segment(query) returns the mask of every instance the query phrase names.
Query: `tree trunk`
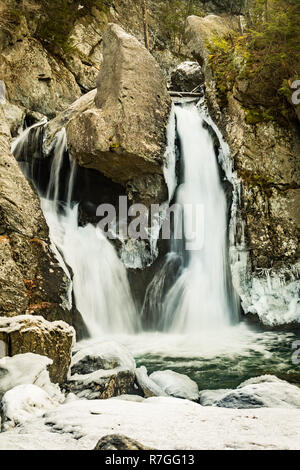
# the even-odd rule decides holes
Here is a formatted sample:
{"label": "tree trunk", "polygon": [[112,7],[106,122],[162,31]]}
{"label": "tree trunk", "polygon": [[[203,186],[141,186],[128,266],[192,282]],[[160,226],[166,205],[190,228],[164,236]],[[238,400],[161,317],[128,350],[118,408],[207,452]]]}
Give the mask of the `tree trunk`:
{"label": "tree trunk", "polygon": [[268,20],[268,0],[265,0],[265,18],[267,22]]}
{"label": "tree trunk", "polygon": [[144,38],[145,46],[149,51],[150,49],[149,28],[148,15],[147,0],[143,0],[142,6],[143,10],[143,16],[144,34]]}

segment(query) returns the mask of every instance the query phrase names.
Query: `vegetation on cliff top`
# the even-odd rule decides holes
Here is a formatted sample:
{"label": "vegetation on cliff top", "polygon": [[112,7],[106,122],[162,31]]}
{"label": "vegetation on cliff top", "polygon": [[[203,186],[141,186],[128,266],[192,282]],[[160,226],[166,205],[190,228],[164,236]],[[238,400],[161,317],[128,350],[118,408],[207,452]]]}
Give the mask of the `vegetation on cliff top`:
{"label": "vegetation on cliff top", "polygon": [[275,119],[283,124],[295,117],[294,109],[290,104],[292,95],[291,84],[300,77],[300,0],[253,0],[247,16],[247,28],[244,35],[231,34],[225,39],[215,39],[210,47],[210,63],[215,74],[219,96],[221,103],[225,104],[227,92],[237,85],[238,91],[246,108],[247,122],[251,124],[266,120]]}
{"label": "vegetation on cliff top", "polygon": [[171,46],[175,52],[180,53],[183,44],[186,20],[187,17],[191,15],[204,16],[204,12],[197,0],[165,0],[160,7],[159,15],[160,29],[166,32],[171,43]]}
{"label": "vegetation on cliff top", "polygon": [[40,22],[36,30],[35,36],[39,39],[50,52],[55,53],[63,52],[64,54],[72,52],[72,45],[69,39],[69,36],[76,21],[76,20],[85,15],[95,7],[99,10],[107,12],[113,0],[51,0],[51,3],[47,0],[39,0],[43,11]]}

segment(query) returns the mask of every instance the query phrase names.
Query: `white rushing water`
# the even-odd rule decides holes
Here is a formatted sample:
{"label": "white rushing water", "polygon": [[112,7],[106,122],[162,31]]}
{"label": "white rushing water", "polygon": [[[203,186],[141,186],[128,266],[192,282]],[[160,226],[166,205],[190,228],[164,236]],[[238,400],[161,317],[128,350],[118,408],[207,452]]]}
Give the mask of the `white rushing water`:
{"label": "white rushing water", "polygon": [[[209,329],[220,329],[238,321],[238,309],[234,292],[229,287],[227,254],[228,256],[227,215],[227,201],[221,181],[212,138],[208,130],[204,126],[204,117],[194,103],[187,103],[176,107],[177,129],[180,141],[183,166],[183,181],[177,190],[176,201],[182,207],[185,238],[185,255],[188,259],[179,277],[167,294],[163,306],[162,317],[165,331],[170,331],[178,333],[198,331]],[[175,252],[181,249],[182,244],[174,242],[173,246]],[[194,234],[194,239],[187,240],[187,231]]]}
{"label": "white rushing water", "polygon": [[[79,225],[78,210],[78,205],[71,202],[76,173],[76,163],[70,158],[70,172],[65,191],[67,202],[63,204],[58,200],[62,183],[60,179],[63,161],[67,147],[66,133],[64,127],[56,134],[55,142],[52,147],[54,152],[46,195],[46,199],[40,196],[43,211],[49,228],[51,241],[55,245],[57,258],[65,272],[72,278],[74,295],[76,306],[83,317],[91,337],[98,337],[104,334],[126,333],[131,334],[136,332],[139,328],[138,316],[132,299],[125,266],[118,257],[113,246],[98,228],[89,223],[83,227]],[[28,139],[31,129],[39,125],[35,125],[25,131],[14,143],[12,149],[17,158],[28,146]],[[32,179],[33,169],[35,163],[33,158],[30,166],[21,164],[28,177]],[[68,272],[68,268],[71,268],[72,276]]]}
{"label": "white rushing water", "polygon": [[42,199],[42,208],[50,229],[50,237],[62,254],[67,265],[71,268],[73,275],[73,290],[77,309],[82,315],[92,337],[98,337],[104,334],[127,333],[133,333],[139,328],[134,304],[132,300],[125,267],[118,257],[114,247],[99,230],[91,224],[82,227],[78,226],[78,205],[67,206],[62,214],[57,212],[54,201]]}

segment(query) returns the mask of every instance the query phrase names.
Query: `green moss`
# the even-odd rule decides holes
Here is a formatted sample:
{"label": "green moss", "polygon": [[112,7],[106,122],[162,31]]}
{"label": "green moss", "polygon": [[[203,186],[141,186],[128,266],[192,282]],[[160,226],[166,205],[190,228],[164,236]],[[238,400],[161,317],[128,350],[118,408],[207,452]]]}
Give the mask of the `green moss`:
{"label": "green moss", "polygon": [[261,111],[258,109],[245,109],[246,115],[245,122],[248,124],[252,125],[263,122],[268,122],[273,120],[274,118],[270,112],[266,111]]}
{"label": "green moss", "polygon": [[238,172],[244,183],[250,188],[259,187],[269,198],[272,194],[272,189],[273,189],[275,185],[273,181],[268,179],[266,176],[253,173],[249,171],[245,170],[241,170]]}
{"label": "green moss", "polygon": [[79,18],[86,15],[91,12],[94,7],[101,11],[107,12],[111,4],[111,0],[51,0],[51,3],[47,0],[39,0],[42,13],[40,21],[35,34],[35,37],[41,41],[48,50],[52,53],[59,55],[62,53],[65,55],[70,54],[74,51],[74,45],[70,39],[70,34],[75,23]]}
{"label": "green moss", "polygon": [[246,114],[246,123],[251,124],[271,120],[275,120],[284,126],[290,121],[296,119],[295,109],[291,104],[291,83],[300,76],[300,25],[298,20],[300,13],[300,0],[268,0],[268,6],[267,15],[265,8],[266,2],[261,0],[252,0],[248,22],[248,29],[242,37],[232,33],[226,39],[215,38],[209,46],[210,55],[209,60],[216,80],[218,95],[221,106],[225,105],[227,92],[232,90],[238,80],[247,80],[249,86],[243,91],[239,90],[241,101],[248,110]]}
{"label": "green moss", "polygon": [[110,150],[115,149],[121,148],[119,147],[122,146],[118,143],[114,143],[110,145]]}

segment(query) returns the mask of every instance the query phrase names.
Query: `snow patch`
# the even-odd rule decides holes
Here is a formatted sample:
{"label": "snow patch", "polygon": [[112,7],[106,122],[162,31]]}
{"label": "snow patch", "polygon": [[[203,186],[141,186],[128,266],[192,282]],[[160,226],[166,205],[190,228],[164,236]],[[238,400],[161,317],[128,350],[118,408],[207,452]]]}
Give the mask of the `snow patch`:
{"label": "snow patch", "polygon": [[16,426],[23,424],[23,423],[36,417],[42,416],[47,411],[49,411],[59,403],[55,400],[44,390],[37,386],[32,384],[25,384],[17,386],[5,393],[2,399],[2,431],[5,431]]}

